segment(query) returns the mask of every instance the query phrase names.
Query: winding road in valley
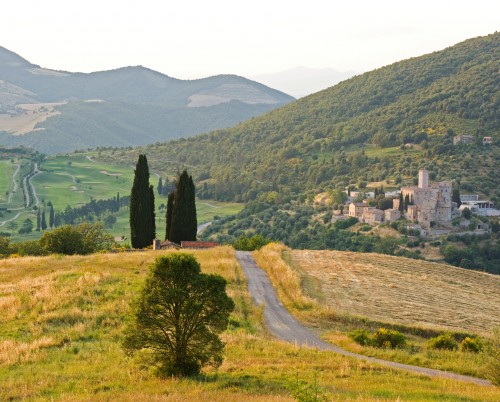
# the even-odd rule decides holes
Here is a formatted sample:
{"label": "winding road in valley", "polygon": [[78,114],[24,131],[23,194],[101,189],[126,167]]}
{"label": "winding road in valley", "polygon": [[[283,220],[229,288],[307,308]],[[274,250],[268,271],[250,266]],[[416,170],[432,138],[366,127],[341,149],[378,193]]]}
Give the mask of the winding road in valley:
{"label": "winding road in valley", "polygon": [[384,360],[353,353],[332,344],[325,342],[295,319],[286,309],[279,300],[276,292],[264,270],[258,267],[250,252],[237,251],[236,256],[247,278],[248,289],[256,305],[264,305],[264,317],[265,323],[270,333],[281,340],[300,345],[317,348],[322,350],[335,352],[341,355],[379,364],[393,368],[400,369],[431,377],[437,377],[484,385],[492,385],[489,381],[482,379],[429,368],[415,366]]}
{"label": "winding road in valley", "polygon": [[20,170],[20,164],[18,164],[16,165],[16,169],[14,172],[12,177],[13,185],[13,189],[9,194],[8,201],[7,199],[7,204],[10,204],[12,199],[12,197],[17,190],[18,186],[18,184],[16,180],[16,177]]}

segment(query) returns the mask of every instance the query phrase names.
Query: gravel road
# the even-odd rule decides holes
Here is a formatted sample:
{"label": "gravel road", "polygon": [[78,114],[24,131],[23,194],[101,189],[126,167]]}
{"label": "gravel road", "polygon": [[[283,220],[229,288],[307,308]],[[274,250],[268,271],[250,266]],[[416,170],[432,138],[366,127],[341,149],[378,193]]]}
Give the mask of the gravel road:
{"label": "gravel road", "polygon": [[287,342],[334,352],[346,356],[367,361],[432,377],[438,377],[473,383],[481,385],[492,385],[489,381],[439,370],[403,364],[370,357],[350,352],[322,340],[311,331],[298,322],[285,308],[279,300],[276,292],[265,272],[257,266],[250,252],[237,251],[236,256],[247,278],[248,289],[256,305],[264,305],[264,318],[267,328],[272,335]]}

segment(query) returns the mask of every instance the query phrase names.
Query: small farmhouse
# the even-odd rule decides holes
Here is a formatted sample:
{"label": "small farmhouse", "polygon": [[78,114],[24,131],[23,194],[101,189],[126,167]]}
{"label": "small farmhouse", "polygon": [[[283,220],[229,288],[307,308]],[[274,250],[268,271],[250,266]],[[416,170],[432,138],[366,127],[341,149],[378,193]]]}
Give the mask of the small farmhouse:
{"label": "small farmhouse", "polygon": [[471,135],[458,135],[453,138],[453,143],[454,145],[463,144],[469,144],[474,142],[474,137]]}
{"label": "small farmhouse", "polygon": [[371,207],[368,204],[364,203],[352,203],[350,204],[349,205],[349,216],[351,217],[355,217],[359,219],[361,219],[364,210]]}
{"label": "small farmhouse", "polygon": [[[384,219],[385,219],[386,222],[392,222],[396,220],[401,218],[401,212],[397,209],[392,208],[384,211],[385,215]],[[400,201],[398,200],[397,200],[398,202]]]}
{"label": "small farmhouse", "polygon": [[385,214],[382,210],[375,208],[369,207],[371,208],[364,208],[361,218],[362,222],[374,224],[383,223],[385,218]]}

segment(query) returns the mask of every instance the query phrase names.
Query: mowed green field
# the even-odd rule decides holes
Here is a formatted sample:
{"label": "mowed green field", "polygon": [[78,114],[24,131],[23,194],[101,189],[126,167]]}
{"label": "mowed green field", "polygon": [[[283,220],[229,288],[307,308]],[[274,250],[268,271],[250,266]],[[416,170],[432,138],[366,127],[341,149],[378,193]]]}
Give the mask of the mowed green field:
{"label": "mowed green field", "polygon": [[[55,210],[62,210],[68,205],[75,207],[89,202],[93,199],[106,199],[114,197],[118,192],[122,195],[128,195],[133,181],[133,168],[128,166],[102,164],[93,160],[78,155],[78,157],[55,157],[43,162],[40,167],[41,173],[32,179],[39,198],[53,203]],[[151,184],[157,185],[157,178],[151,178]]]}
{"label": "mowed green field", "polygon": [[14,164],[12,164],[10,160],[0,160],[0,203],[6,203],[8,196],[6,193],[12,189],[12,182],[13,166],[15,170]]}
{"label": "mowed green field", "polygon": [[[122,196],[129,196],[133,181],[135,167],[126,165],[102,163],[94,159],[96,153],[88,153],[54,157],[43,161],[39,167],[40,173],[31,179],[41,204],[51,201],[54,206],[55,211],[63,211],[68,205],[73,208],[81,206],[93,200],[114,198],[118,193]],[[243,204],[233,203],[224,203],[211,200],[197,200],[197,215],[199,224],[212,221],[216,216],[221,217],[238,213],[243,208]],[[115,237],[126,237],[126,244],[130,238],[129,213],[128,208],[123,208],[116,214],[117,222],[107,231]],[[9,160],[1,160],[0,190],[3,190],[0,199],[0,204],[6,192],[12,189],[12,177],[17,165]],[[41,236],[37,231],[30,234],[20,235],[16,232],[28,217],[36,224],[36,213],[30,208],[24,211],[14,222],[18,225],[16,229],[10,230],[13,241],[33,240]],[[167,197],[158,195],[155,190],[155,198],[157,225],[157,236],[163,239],[165,230],[165,211],[158,207],[167,203]],[[17,174],[18,184],[18,189],[12,198],[12,202],[7,206],[11,209],[23,208],[22,176],[27,173],[28,165]],[[151,173],[150,182],[156,190],[158,183],[158,177],[157,173]],[[13,211],[0,218],[0,222],[14,217],[17,211]],[[171,180],[174,176],[161,174]],[[2,229],[7,231],[7,224],[3,224]]]}

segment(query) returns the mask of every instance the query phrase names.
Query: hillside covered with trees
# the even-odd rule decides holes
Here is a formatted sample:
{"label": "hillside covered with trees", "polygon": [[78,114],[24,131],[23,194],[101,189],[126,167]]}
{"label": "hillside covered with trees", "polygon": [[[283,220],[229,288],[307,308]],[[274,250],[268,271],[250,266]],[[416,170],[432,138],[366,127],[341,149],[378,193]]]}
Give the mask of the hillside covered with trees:
{"label": "hillside covered with trees", "polygon": [[[264,193],[275,192],[281,197],[301,193],[312,193],[364,182],[379,181],[396,184],[412,182],[421,167],[429,169],[433,180],[452,179],[466,192],[480,192],[494,200],[499,200],[499,185],[496,167],[500,158],[498,69],[500,57],[499,32],[488,36],[471,39],[441,51],[399,62],[359,76],[228,129],[215,131],[208,134],[130,150],[102,151],[102,157],[127,162],[135,159],[139,153],[145,153],[154,169],[165,170],[189,165],[197,182],[199,196],[222,200],[251,201]],[[473,135],[476,143],[466,146],[452,146],[455,135]],[[481,145],[482,136],[493,136],[493,145],[486,148]]]}

